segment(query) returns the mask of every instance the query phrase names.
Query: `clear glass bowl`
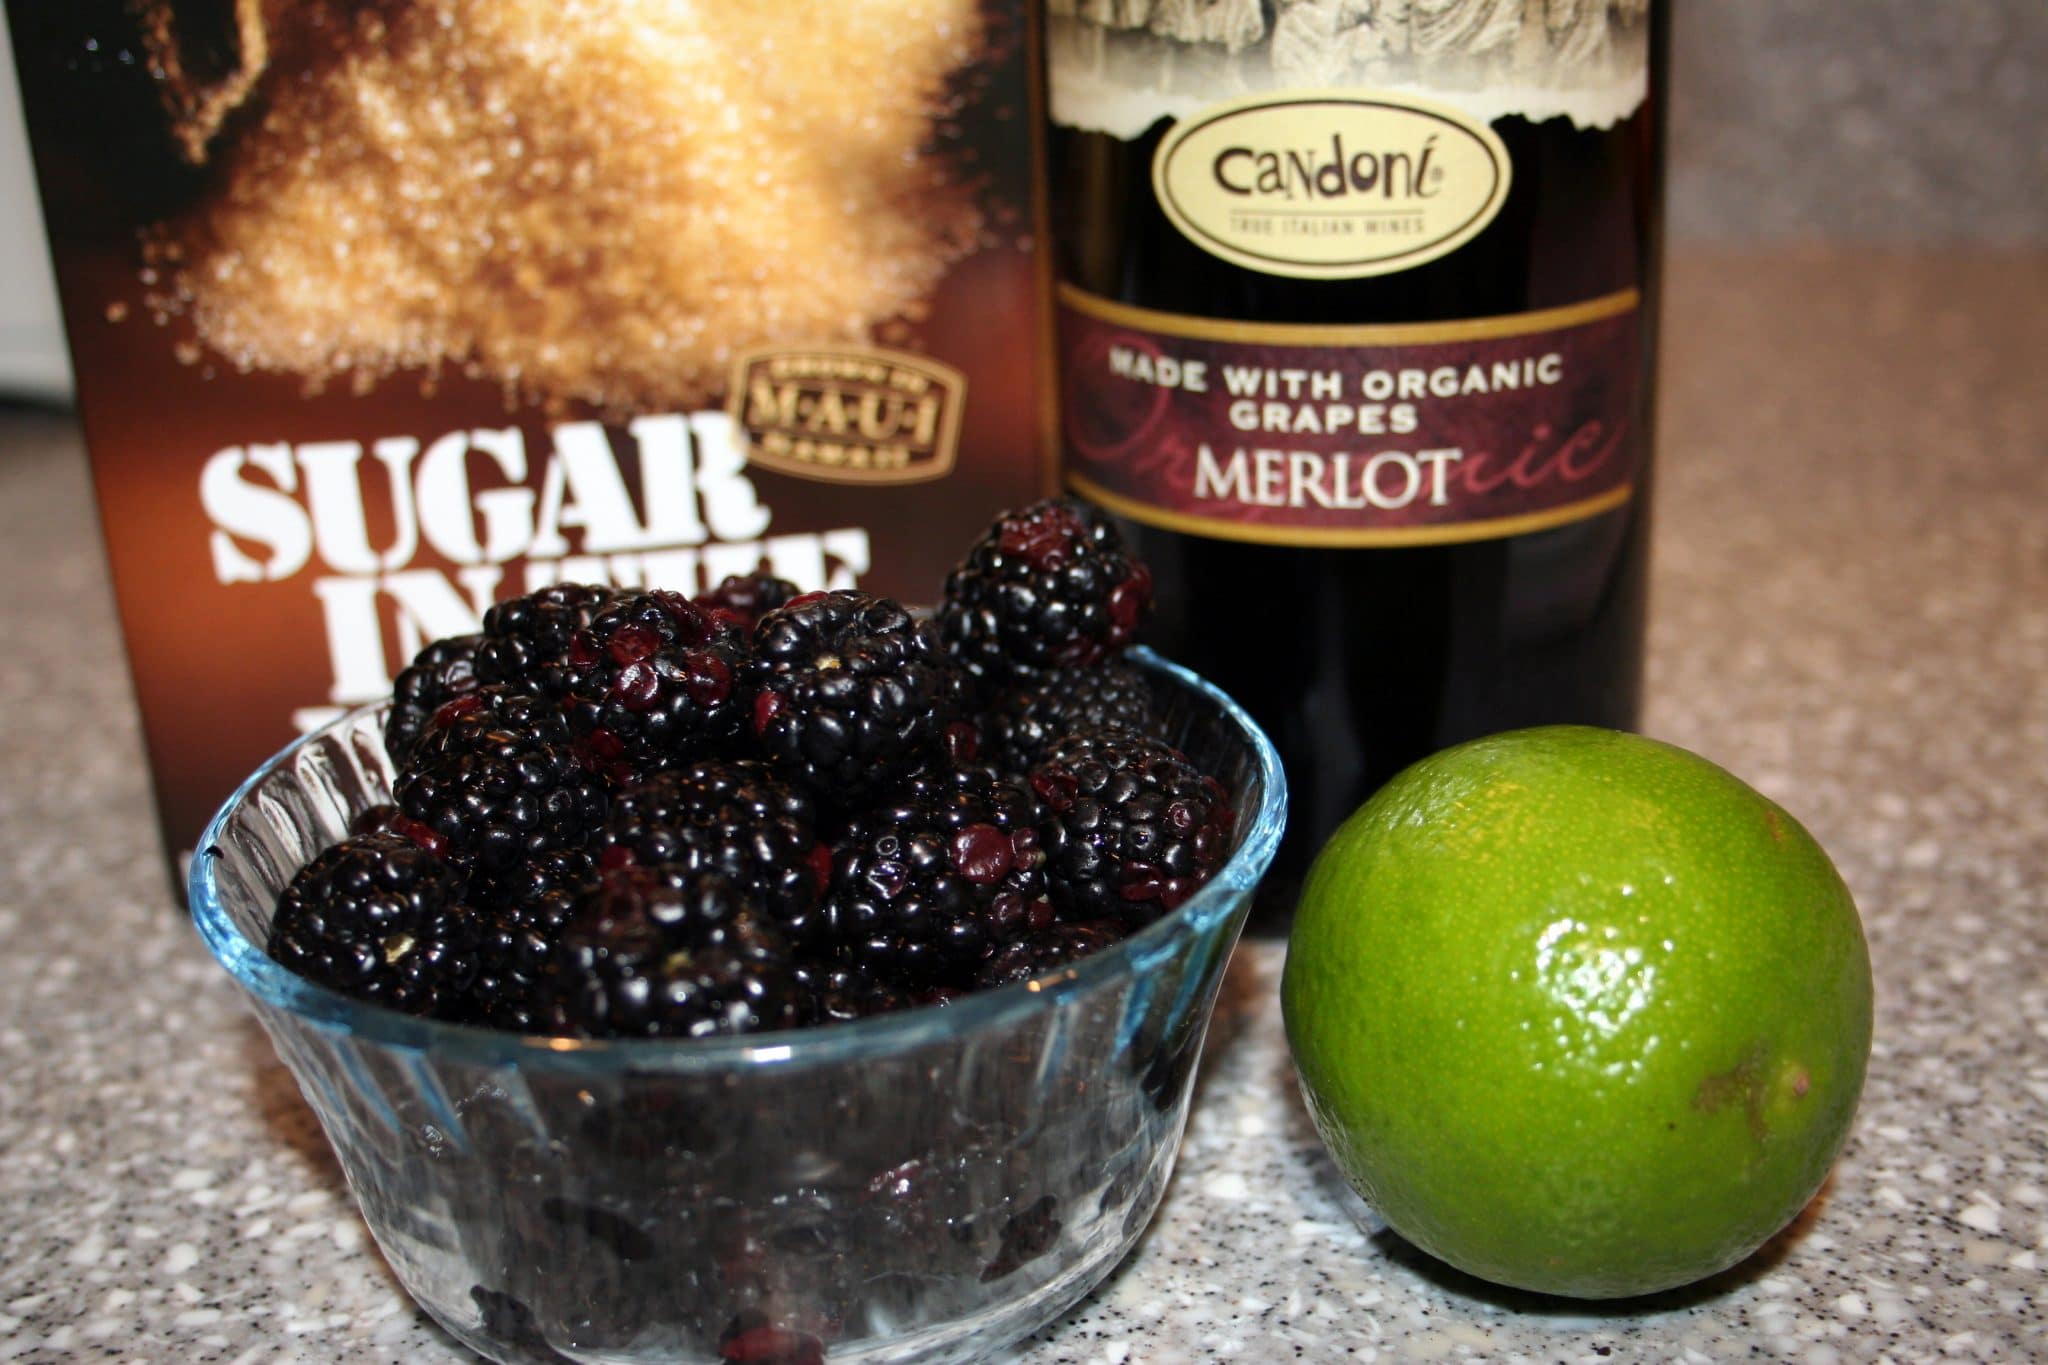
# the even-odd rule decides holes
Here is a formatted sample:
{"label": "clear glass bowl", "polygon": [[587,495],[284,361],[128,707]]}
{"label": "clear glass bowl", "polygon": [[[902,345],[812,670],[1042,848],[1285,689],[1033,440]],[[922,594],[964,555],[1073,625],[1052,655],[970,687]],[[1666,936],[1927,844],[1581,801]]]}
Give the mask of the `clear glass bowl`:
{"label": "clear glass bowl", "polygon": [[1194,1070],[1224,966],[1284,824],[1284,780],[1270,742],[1230,699],[1191,673],[1139,651],[1180,746],[1237,793],[1239,844],[1225,868],[1183,907],[1135,936],[1048,977],[932,1007],[829,1027],[715,1040],[594,1042],[525,1037],[404,1016],[324,990],[275,963],[262,951],[276,894],[305,861],[344,836],[352,816],[388,796],[381,707],[357,710],[293,744],[257,771],[213,819],[191,868],[190,903],[199,932],[241,986],[326,1131],[379,1246],[409,1293],[468,1347],[501,1362],[618,1361],[964,1361],[995,1350],[1049,1322],[1099,1282],[1133,1245],[1161,1199],[1181,1137]]}

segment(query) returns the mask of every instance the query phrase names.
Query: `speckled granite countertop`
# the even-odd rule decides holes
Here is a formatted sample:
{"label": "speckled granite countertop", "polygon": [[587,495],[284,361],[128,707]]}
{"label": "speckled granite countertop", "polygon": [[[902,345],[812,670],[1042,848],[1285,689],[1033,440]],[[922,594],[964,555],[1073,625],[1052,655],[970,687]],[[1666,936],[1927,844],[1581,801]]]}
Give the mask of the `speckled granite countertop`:
{"label": "speckled granite countertop", "polygon": [[[1176,1183],[1140,1249],[1098,1293],[1019,1352],[1030,1365],[1304,1359],[2048,1360],[2048,392],[2048,256],[1680,255],[1673,264],[1648,729],[1727,764],[1792,809],[1836,856],[1863,909],[1880,988],[1875,1053],[1855,1133],[1827,1191],[1786,1237],[1720,1280],[1615,1313],[1491,1290],[1354,1227],[1297,1098],[1277,1023],[1278,944],[1248,943],[1227,981]],[[471,1360],[412,1308],[371,1246],[315,1122],[256,1026],[167,897],[78,441],[69,421],[16,413],[0,421],[0,897],[0,1360]]]}

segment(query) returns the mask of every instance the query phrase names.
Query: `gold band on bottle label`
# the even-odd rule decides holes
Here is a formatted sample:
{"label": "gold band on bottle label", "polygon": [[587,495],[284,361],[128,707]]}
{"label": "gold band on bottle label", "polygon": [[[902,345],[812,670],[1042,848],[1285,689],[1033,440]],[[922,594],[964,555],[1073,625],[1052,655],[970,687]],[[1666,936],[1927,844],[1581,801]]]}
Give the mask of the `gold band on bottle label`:
{"label": "gold band on bottle label", "polygon": [[1207,318],[1150,309],[1106,299],[1063,282],[1057,286],[1057,300],[1063,308],[1116,325],[1179,338],[1285,346],[1342,347],[1394,346],[1507,338],[1562,329],[1634,312],[1640,305],[1640,291],[1631,287],[1571,305],[1499,316],[1420,323],[1374,324],[1310,324],[1270,323]]}

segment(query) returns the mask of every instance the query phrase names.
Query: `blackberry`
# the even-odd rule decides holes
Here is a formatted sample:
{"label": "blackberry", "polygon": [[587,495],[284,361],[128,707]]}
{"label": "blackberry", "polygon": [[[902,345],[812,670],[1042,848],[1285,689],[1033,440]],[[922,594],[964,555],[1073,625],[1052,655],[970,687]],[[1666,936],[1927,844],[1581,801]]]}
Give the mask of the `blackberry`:
{"label": "blackberry", "polygon": [[946,647],[985,688],[993,690],[1046,677],[1054,671],[1090,667],[1128,644],[1151,603],[1151,572],[1126,552],[1119,532],[1093,508],[1070,498],[1046,500],[999,517],[946,580],[937,623]]}
{"label": "blackberry", "polygon": [[1007,690],[983,717],[978,731],[989,760],[1022,771],[1043,758],[1058,739],[1081,730],[1112,726],[1158,736],[1163,727],[1158,706],[1143,674],[1127,664],[1112,659],[1095,668],[1056,673],[1037,686]]}
{"label": "blackberry", "polygon": [[1111,920],[1055,923],[1008,944],[989,957],[976,972],[974,984],[977,989],[989,989],[1029,980],[1086,956],[1128,936],[1124,924]]}
{"label": "blackberry", "polygon": [[474,971],[479,919],[462,900],[463,880],[452,866],[407,839],[386,833],[345,840],[304,865],[278,897],[266,947],[270,956],[303,977],[351,996],[412,1014],[458,1017]]}
{"label": "blackberry", "polygon": [[493,685],[458,698],[440,709],[394,786],[393,797],[402,814],[444,839],[449,859],[489,875],[509,873],[523,861],[548,852],[581,848],[604,818],[605,797],[602,785],[578,763],[561,716],[552,701]]}
{"label": "blackberry", "polygon": [[551,851],[526,860],[508,874],[473,876],[469,900],[482,917],[477,973],[470,991],[470,1018],[497,1028],[523,1033],[543,1031],[547,1023],[545,990],[551,972],[559,961],[562,932],[581,901],[595,890],[598,875],[591,855],[581,851]]}
{"label": "blackberry", "polygon": [[649,785],[670,794],[676,816],[701,823],[722,817],[744,823],[787,823],[809,836],[817,826],[815,808],[810,796],[779,778],[768,765],[758,760],[730,760],[702,759],[662,775]]}
{"label": "blackberry", "polygon": [[750,635],[762,615],[785,604],[800,594],[802,589],[787,580],[758,571],[752,574],[728,576],[715,588],[695,598],[695,602],[716,614],[724,614],[741,633]]}
{"label": "blackberry", "polygon": [[559,696],[570,681],[565,662],[577,633],[590,625],[595,616],[617,598],[614,590],[603,586],[564,583],[547,586],[525,596],[496,603],[485,613],[483,633],[476,660],[479,680]]}
{"label": "blackberry", "polygon": [[951,866],[948,837],[929,828],[890,826],[839,851],[825,910],[834,935],[853,962],[910,991],[953,983],[994,947],[994,939],[978,915],[973,886]]}
{"label": "blackberry", "polygon": [[688,871],[712,871],[726,877],[755,899],[799,947],[818,941],[822,930],[817,910],[830,867],[829,852],[818,841],[811,798],[779,779],[760,762],[701,760],[617,792],[595,846],[603,866],[674,864]]}
{"label": "blackberry", "polygon": [[813,792],[839,797],[856,796],[885,788],[943,752],[946,730],[961,709],[961,683],[928,623],[917,620],[897,602],[856,591],[804,594],[762,617],[755,633],[753,727],[761,749],[778,769]]}
{"label": "blackberry", "polygon": [[566,682],[565,707],[587,762],[619,784],[713,752],[738,732],[747,706],[744,645],[730,625],[676,592],[654,591],[616,600],[599,612],[571,643],[563,665]]}
{"label": "blackberry", "polygon": [[395,765],[402,768],[434,713],[448,701],[477,688],[476,657],[482,636],[470,635],[436,641],[420,651],[394,681],[392,708],[387,718],[384,738],[386,750]]}
{"label": "blackberry", "polygon": [[1053,921],[1036,821],[1039,806],[1025,786],[1003,782],[985,769],[929,772],[909,785],[905,799],[878,806],[837,850],[826,912],[835,937],[852,960],[911,990],[962,985],[984,958],[1004,944]]}
{"label": "blackberry", "polygon": [[794,978],[807,997],[809,1018],[820,1024],[836,1023],[911,1007],[915,1002],[908,996],[868,969],[830,959],[800,959],[794,967]]}
{"label": "blackberry", "polygon": [[716,874],[661,867],[628,866],[609,870],[562,931],[563,958],[552,975],[551,1025],[583,1037],[698,1037],[792,1027],[805,1022],[803,994],[795,979],[785,939],[732,882]]}
{"label": "blackberry", "polygon": [[506,872],[477,871],[469,882],[469,900],[475,909],[491,913],[508,912],[536,912],[550,926],[559,927],[578,900],[596,886],[597,868],[593,853],[583,850],[551,850],[528,858]]}
{"label": "blackberry", "polygon": [[1228,857],[1235,818],[1226,790],[1215,779],[1202,775],[1176,748],[1129,730],[1097,729],[1066,737],[1030,773],[1030,785],[1051,811],[1043,827],[1047,876],[1055,901],[1070,919],[1115,917],[1130,923],[1144,923],[1182,904]]}
{"label": "blackberry", "polygon": [[991,824],[1011,841],[1015,867],[1036,867],[1042,862],[1038,831],[1046,810],[1023,772],[1005,773],[988,764],[948,763],[924,767],[884,795],[844,818],[833,842],[837,849],[888,826],[924,823],[951,833],[976,824]]}

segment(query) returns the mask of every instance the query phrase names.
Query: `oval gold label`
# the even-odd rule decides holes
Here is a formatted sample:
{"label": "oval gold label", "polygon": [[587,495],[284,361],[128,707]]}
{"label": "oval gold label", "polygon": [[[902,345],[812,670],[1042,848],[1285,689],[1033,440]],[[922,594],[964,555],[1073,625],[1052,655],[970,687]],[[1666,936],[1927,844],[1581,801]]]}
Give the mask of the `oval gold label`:
{"label": "oval gold label", "polygon": [[748,463],[804,478],[843,483],[900,484],[943,478],[954,470],[967,385],[965,373],[929,357],[880,347],[848,344],[819,344],[804,346],[773,346],[743,351],[736,357],[728,390],[728,412],[748,437]]}
{"label": "oval gold label", "polygon": [[1500,212],[1512,174],[1506,147],[1491,127],[1449,106],[1402,95],[1348,91],[1283,91],[1220,102],[1173,126],[1152,161],[1154,190],[1167,215],[1184,235],[1210,253],[1251,270],[1302,278],[1353,278],[1398,272],[1444,256],[1477,235]]}

